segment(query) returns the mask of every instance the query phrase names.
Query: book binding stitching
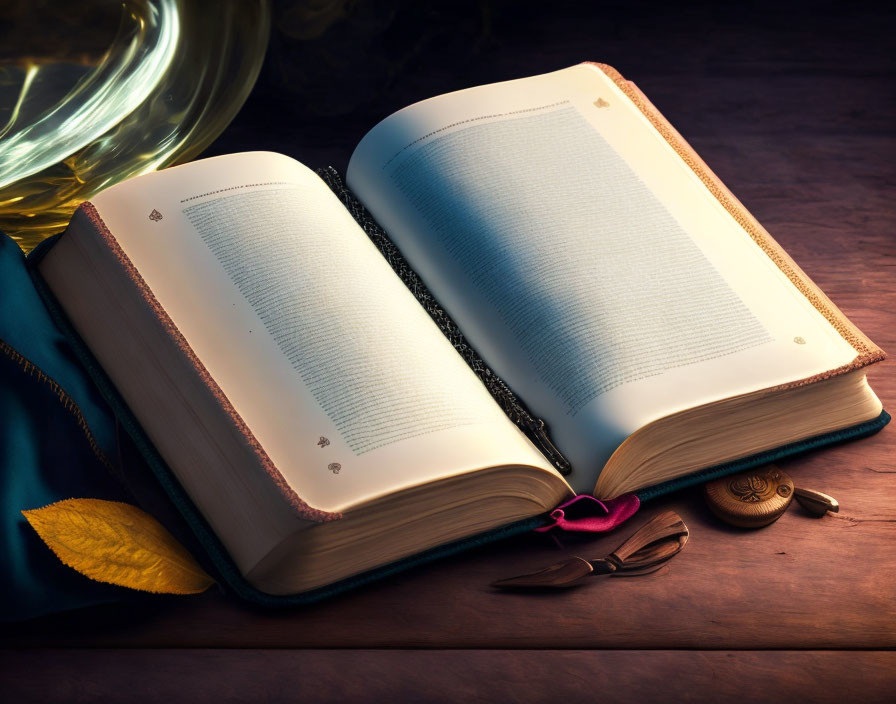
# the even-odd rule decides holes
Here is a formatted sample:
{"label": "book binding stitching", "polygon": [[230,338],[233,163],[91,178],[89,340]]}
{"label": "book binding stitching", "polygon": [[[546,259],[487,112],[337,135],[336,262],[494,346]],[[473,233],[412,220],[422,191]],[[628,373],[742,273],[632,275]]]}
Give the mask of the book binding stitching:
{"label": "book binding stitching", "polygon": [[467,340],[458,326],[434,296],[385,231],[377,222],[369,211],[345,184],[334,168],[330,166],[316,171],[318,175],[336,195],[390,266],[437,326],[445,337],[480,380],[508,418],[522,431],[561,474],[568,475],[571,471],[571,463],[551,441],[549,429],[544,420],[533,415],[508,384],[495,373]]}

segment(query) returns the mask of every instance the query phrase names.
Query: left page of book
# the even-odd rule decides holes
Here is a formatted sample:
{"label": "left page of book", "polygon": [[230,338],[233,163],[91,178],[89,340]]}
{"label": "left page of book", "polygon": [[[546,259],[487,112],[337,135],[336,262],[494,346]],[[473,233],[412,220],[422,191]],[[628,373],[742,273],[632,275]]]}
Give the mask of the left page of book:
{"label": "left page of book", "polygon": [[91,200],[103,221],[185,339],[295,493],[314,508],[334,512],[406,488],[495,465],[531,465],[553,472],[542,456],[508,419],[324,182],[308,168],[281,154],[258,152],[217,157],[136,178],[106,190]]}

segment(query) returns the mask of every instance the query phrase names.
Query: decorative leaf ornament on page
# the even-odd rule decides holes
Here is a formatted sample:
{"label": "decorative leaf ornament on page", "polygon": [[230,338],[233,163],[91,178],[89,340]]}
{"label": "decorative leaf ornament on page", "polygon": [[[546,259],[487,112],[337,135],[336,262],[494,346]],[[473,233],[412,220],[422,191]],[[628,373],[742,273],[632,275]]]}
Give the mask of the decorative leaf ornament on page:
{"label": "decorative leaf ornament on page", "polygon": [[21,511],[28,522],[63,563],[91,579],[147,592],[177,594],[194,594],[204,591],[215,582],[199,565],[186,549],[153,517],[133,505],[97,499],[68,499],[37,509]]}

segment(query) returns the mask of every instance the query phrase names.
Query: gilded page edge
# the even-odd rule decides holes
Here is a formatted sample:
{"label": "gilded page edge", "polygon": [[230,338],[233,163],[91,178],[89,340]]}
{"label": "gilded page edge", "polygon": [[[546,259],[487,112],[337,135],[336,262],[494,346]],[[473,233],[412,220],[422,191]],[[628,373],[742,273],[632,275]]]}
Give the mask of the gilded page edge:
{"label": "gilded page edge", "polygon": [[612,66],[596,62],[583,62],[597,67],[610,78],[650,122],[725,209],[807,299],[857,353],[857,357],[845,365],[799,380],[779,385],[770,390],[782,390],[798,387],[850,372],[886,358],[886,353],[855,326],[805,273],[713,172],[686,141],[634,83],[627,80]]}
{"label": "gilded page edge", "polygon": [[306,503],[294,490],[270,458],[260,443],[191,347],[113,235],[92,203],[87,201],[78,206],[95,228],[103,243],[107,246],[121,266],[127,278],[133,282],[141,298],[174,342],[178,349],[222,408],[279,492],[300,518],[315,522],[324,522],[343,518],[342,513],[330,512],[315,508]]}

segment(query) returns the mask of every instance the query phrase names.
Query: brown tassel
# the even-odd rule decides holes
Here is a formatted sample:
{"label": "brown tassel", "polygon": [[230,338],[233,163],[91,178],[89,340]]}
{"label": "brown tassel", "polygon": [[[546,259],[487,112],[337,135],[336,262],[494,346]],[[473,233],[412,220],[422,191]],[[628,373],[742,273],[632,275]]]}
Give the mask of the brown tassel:
{"label": "brown tassel", "polygon": [[678,514],[673,511],[668,511],[656,516],[606,558],[618,568],[613,576],[632,576],[636,574],[645,574],[656,570],[681,550],[687,542],[689,535],[688,529]]}
{"label": "brown tassel", "polygon": [[688,529],[678,514],[672,511],[667,511],[653,518],[608,556],[590,561],[579,557],[570,558],[533,573],[500,580],[492,583],[493,587],[504,589],[563,588],[581,584],[586,577],[608,574],[615,576],[636,576],[650,573],[658,569],[681,550],[687,542],[689,535]]}

